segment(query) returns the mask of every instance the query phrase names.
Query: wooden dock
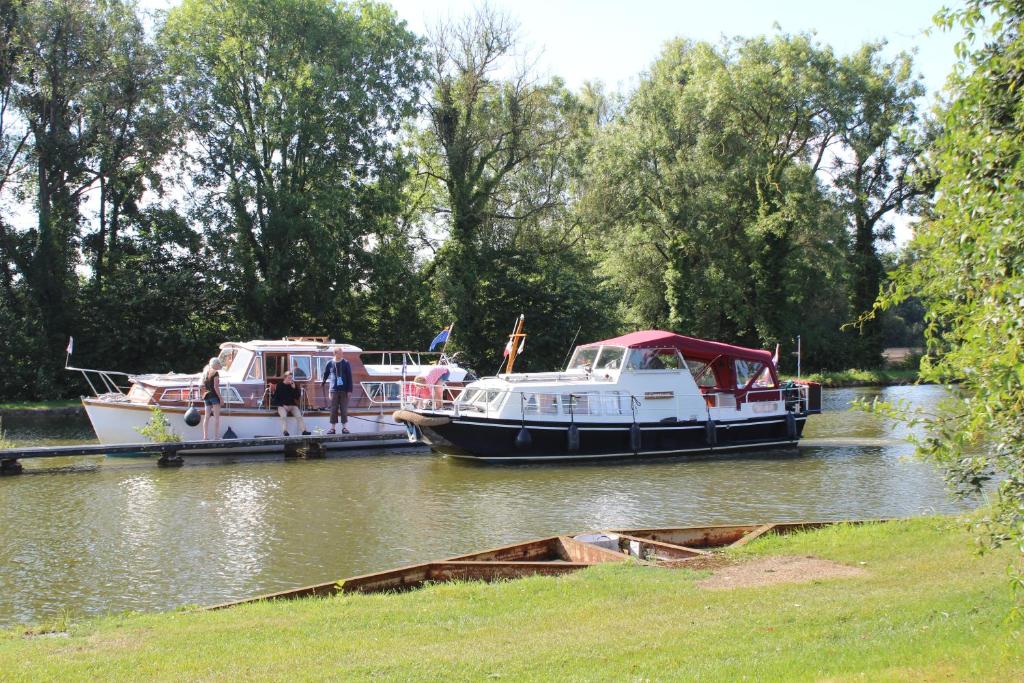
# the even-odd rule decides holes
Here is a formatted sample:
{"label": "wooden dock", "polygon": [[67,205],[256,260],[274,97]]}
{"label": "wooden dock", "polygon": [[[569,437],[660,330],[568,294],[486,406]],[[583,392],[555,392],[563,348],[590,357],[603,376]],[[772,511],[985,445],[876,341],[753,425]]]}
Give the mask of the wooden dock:
{"label": "wooden dock", "polygon": [[[391,433],[365,434],[306,435],[188,441],[159,443],[150,442],[121,444],[80,444],[76,445],[25,447],[0,450],[0,476],[22,473],[23,467],[19,461],[25,459],[55,458],[75,456],[96,456],[144,454],[159,455],[158,465],[164,467],[174,467],[183,465],[181,454],[191,451],[225,451],[231,448],[232,454],[249,449],[255,454],[269,447],[281,446],[285,458],[326,458],[326,444],[353,442],[375,442],[374,445],[412,446],[404,433]],[[219,453],[202,453],[206,455],[215,456]]]}

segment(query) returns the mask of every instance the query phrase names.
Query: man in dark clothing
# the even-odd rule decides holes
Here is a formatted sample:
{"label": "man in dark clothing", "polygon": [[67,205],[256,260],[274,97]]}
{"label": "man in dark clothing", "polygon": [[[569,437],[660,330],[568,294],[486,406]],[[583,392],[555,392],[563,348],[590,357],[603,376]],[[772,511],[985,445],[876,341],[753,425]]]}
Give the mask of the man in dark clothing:
{"label": "man in dark clothing", "polygon": [[282,423],[282,429],[284,436],[290,436],[287,427],[287,420],[290,415],[296,418],[298,430],[304,435],[308,435],[301,412],[298,406],[299,390],[294,384],[292,372],[286,372],[282,380],[275,388],[272,398],[272,405],[276,407]]}
{"label": "man in dark clothing", "polygon": [[327,384],[330,380],[331,410],[330,422],[332,426],[327,434],[335,434],[335,428],[340,414],[343,434],[350,433],[347,427],[348,417],[347,413],[349,398],[353,388],[351,365],[344,357],[343,349],[336,347],[333,351],[334,360],[328,362],[324,369],[322,384]]}

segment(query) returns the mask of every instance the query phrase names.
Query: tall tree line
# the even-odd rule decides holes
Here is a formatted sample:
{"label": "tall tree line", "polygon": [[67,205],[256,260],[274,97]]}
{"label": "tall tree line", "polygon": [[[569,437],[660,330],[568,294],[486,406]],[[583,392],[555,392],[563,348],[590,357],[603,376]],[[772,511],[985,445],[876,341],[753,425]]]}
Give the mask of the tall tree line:
{"label": "tall tree line", "polygon": [[631,93],[609,94],[596,82],[575,90],[522,66],[522,28],[487,6],[417,37],[384,3],[334,0],[185,0],[165,15],[147,20],[130,0],[0,0],[0,357],[2,394],[31,400],[78,390],[63,367],[67,337],[75,336],[77,364],[134,371],[194,370],[225,339],[317,333],[371,347],[421,347],[441,326],[456,323],[450,347],[482,373],[494,371],[515,316],[525,312],[530,341],[521,367],[541,369],[560,364],[570,344],[649,325],[763,347],[803,336],[810,366],[827,367],[877,363],[884,323],[842,327],[869,309],[885,277],[878,245],[891,237],[891,217],[930,192],[927,175],[917,171],[924,143],[918,106],[921,89],[906,55],[887,59],[880,43],[843,57],[806,35],[741,38],[710,44],[671,40]]}

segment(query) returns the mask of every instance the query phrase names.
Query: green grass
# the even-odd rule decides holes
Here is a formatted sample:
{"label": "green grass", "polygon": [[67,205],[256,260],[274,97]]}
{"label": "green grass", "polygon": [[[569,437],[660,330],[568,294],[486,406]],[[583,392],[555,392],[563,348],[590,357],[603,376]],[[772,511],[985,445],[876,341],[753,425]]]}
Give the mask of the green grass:
{"label": "green grass", "polygon": [[695,584],[705,572],[648,568],[635,565],[605,565],[560,578],[533,578],[496,584],[447,584],[399,595],[357,595],[249,605],[216,612],[188,611],[160,614],[114,616],[67,625],[67,637],[27,635],[24,628],[0,634],[0,679],[21,680],[330,680],[376,678],[388,680],[855,680],[1024,680],[1021,635],[1004,621],[1011,604],[1005,569],[1011,557],[1008,550],[978,556],[970,537],[948,518],[924,518],[906,522],[836,527],[797,535],[759,540],[736,554],[742,557],[771,554],[813,555],[866,568],[868,576],[712,592]]}
{"label": "green grass", "polygon": [[77,399],[69,399],[67,400],[56,400],[33,402],[0,402],[0,410],[46,410],[58,408],[81,407],[81,401]]}
{"label": "green grass", "polygon": [[[855,369],[850,369],[839,371],[826,371],[805,375],[803,379],[821,383],[823,387],[881,386],[911,384],[919,380],[918,370],[893,368],[895,369],[873,369],[869,370]],[[794,377],[787,377],[787,379],[794,379]]]}

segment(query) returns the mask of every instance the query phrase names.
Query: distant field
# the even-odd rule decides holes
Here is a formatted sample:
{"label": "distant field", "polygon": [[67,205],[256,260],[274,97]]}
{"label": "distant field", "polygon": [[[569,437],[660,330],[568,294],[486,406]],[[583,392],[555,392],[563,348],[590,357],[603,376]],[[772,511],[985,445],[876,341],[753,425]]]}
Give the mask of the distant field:
{"label": "distant field", "polygon": [[495,584],[439,584],[406,594],[337,597],[248,605],[220,611],[115,616],[76,623],[67,620],[37,629],[16,629],[0,634],[0,678],[7,680],[337,680],[346,679],[423,680],[939,680],[1004,681],[1024,679],[1021,633],[1006,622],[1012,600],[1005,569],[1013,556],[1009,549],[979,555],[970,536],[952,519],[930,517],[901,522],[835,527],[783,537],[761,539],[732,555],[734,569],[810,556],[842,564],[847,572],[791,577],[813,581],[712,590],[700,584],[723,570],[656,569],[633,564],[600,566],[560,578],[534,578]]}

